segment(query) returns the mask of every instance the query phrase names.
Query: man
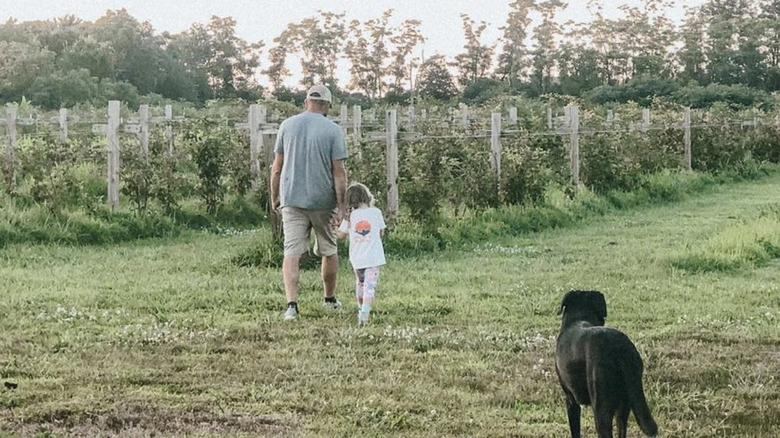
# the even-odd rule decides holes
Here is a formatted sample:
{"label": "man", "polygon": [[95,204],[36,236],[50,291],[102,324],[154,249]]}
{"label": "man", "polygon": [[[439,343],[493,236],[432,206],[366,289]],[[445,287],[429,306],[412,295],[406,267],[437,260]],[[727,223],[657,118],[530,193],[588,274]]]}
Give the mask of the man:
{"label": "man", "polygon": [[315,231],[315,254],[322,257],[321,273],[324,286],[324,307],[334,310],[340,308],[341,304],[334,295],[339,264],[335,231],[345,213],[346,171],[345,167],[346,151],[345,140],[341,128],[326,118],[332,99],[330,90],[322,85],[314,85],[307,92],[304,112],[285,120],[280,126],[275,147],[275,159],[272,167],[271,194],[274,208],[281,208],[284,239],[283,280],[288,307],[284,315],[286,321],[295,320],[299,313],[297,302],[298,295],[299,263],[301,256],[308,252],[310,229]]}

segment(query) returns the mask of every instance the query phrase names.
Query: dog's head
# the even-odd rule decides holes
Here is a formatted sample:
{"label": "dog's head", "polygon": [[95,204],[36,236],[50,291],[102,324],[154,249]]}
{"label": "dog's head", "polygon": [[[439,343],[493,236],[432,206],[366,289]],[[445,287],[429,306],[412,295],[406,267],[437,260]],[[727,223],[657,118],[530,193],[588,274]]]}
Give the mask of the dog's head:
{"label": "dog's head", "polygon": [[571,290],[563,298],[560,307],[558,311],[558,315],[563,314],[565,319],[568,314],[572,316],[576,315],[578,319],[588,320],[595,325],[603,326],[607,315],[606,301],[603,294],[598,291],[589,291]]}

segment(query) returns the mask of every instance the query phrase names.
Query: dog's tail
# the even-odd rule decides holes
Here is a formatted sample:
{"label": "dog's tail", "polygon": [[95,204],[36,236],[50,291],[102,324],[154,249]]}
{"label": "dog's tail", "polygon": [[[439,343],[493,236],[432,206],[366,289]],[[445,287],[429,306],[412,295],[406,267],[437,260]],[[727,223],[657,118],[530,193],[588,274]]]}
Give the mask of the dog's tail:
{"label": "dog's tail", "polygon": [[658,431],[658,427],[652,416],[645,397],[642,384],[642,373],[643,367],[641,359],[635,349],[633,364],[622,361],[621,364],[622,372],[625,382],[628,397],[635,417],[642,431],[645,435],[653,437],[657,435]]}

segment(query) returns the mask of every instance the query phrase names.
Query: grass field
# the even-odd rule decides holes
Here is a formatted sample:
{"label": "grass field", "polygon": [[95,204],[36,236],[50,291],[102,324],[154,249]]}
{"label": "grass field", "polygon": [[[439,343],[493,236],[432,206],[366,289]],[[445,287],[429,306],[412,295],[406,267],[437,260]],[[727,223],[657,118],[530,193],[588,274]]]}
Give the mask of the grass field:
{"label": "grass field", "polygon": [[[563,294],[571,288],[603,290],[610,308],[607,324],[625,331],[633,339],[645,361],[645,390],[663,437],[780,437],[780,412],[780,231],[778,213],[780,175],[756,181],[721,187],[711,193],[670,205],[615,213],[570,227],[478,244],[473,250],[444,252],[415,259],[391,260],[382,272],[372,326],[357,329],[348,262],[343,262],[338,291],[347,308],[334,316],[322,312],[318,271],[304,271],[301,282],[301,319],[283,323],[284,301],[278,269],[237,267],[230,261],[266,231],[222,235],[188,232],[177,238],[92,247],[10,245],[0,250],[0,378],[19,385],[15,390],[0,388],[0,437],[118,436],[309,437],[399,436],[408,437],[568,437],[564,405],[553,364],[554,343],[560,321],[555,312]],[[591,413],[584,409],[584,436],[595,436]],[[641,435],[632,417],[628,435]]]}

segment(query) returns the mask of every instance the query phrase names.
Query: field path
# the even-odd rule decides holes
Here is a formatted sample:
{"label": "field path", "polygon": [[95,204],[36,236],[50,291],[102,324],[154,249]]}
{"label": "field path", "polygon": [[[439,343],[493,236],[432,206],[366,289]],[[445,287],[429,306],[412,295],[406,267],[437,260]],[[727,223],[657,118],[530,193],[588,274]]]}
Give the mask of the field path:
{"label": "field path", "polygon": [[[553,349],[559,323],[556,308],[566,290],[574,288],[603,290],[610,309],[606,324],[624,330],[636,343],[645,361],[645,389],[663,436],[703,438],[717,436],[780,437],[780,262],[738,272],[693,274],[671,268],[668,258],[758,214],[760,209],[780,203],[780,174],[757,181],[717,187],[710,193],[671,204],[617,212],[569,227],[478,244],[474,250],[434,254],[417,259],[391,260],[382,271],[372,325],[358,330],[350,269],[342,265],[338,291],[346,308],[334,316],[321,309],[319,273],[305,270],[301,278],[301,319],[291,324],[282,322],[283,300],[278,269],[236,267],[230,261],[264,233],[218,236],[197,232],[172,240],[151,240],[106,247],[10,246],[0,251],[0,380],[19,384],[17,389],[0,389],[0,437],[74,436],[347,437],[359,436],[552,437],[567,436],[565,412],[553,365]],[[584,436],[595,436],[587,409],[583,416]],[[632,419],[629,436],[640,434]]]}

